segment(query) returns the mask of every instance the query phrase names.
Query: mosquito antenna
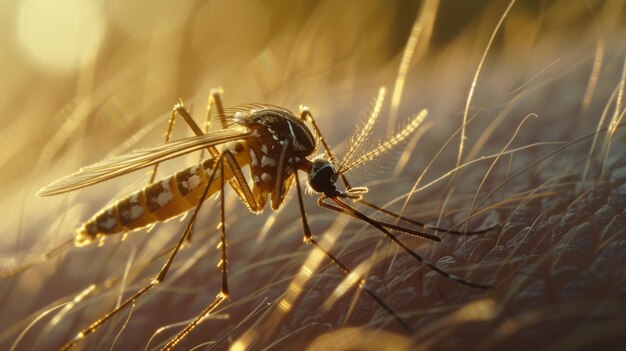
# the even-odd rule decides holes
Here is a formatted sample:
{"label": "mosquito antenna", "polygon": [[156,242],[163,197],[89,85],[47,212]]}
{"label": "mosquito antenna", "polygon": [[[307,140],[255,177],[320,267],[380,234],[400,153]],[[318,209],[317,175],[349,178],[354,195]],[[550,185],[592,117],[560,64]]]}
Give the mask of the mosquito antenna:
{"label": "mosquito antenna", "polygon": [[[318,205],[325,208],[354,217],[364,221],[375,227],[386,235],[391,240],[399,246],[406,252],[420,262],[439,274],[458,283],[476,288],[485,289],[492,288],[495,286],[491,285],[481,284],[470,281],[449,273],[438,267],[433,263],[424,259],[423,257],[416,253],[403,243],[383,226],[376,221],[368,217],[339,199],[338,197],[329,197],[323,194],[318,200]],[[323,202],[329,198],[338,205],[337,206]]]}
{"label": "mosquito antenna", "polygon": [[410,120],[408,124],[397,133],[386,141],[381,143],[373,149],[361,155],[357,158],[348,162],[342,162],[342,166],[338,168],[337,173],[342,174],[350,170],[363,164],[367,161],[369,161],[382,154],[389,151],[395,146],[403,141],[413,133],[421,124],[427,115],[427,110],[424,109]]}
{"label": "mosquito antenna", "polygon": [[24,264],[20,265],[16,267],[12,267],[5,270],[0,271],[0,279],[2,279],[17,275],[37,265],[44,263],[52,258],[56,257],[64,252],[68,249],[74,246],[74,238],[70,238],[70,239],[66,241],[44,254],[40,256],[34,258],[28,261]]}

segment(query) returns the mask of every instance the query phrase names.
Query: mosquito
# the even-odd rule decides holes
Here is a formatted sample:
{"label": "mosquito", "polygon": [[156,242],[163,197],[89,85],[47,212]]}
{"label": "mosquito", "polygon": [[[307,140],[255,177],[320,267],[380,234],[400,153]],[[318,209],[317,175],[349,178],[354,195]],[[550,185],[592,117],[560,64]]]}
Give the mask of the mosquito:
{"label": "mosquito", "polygon": [[[310,110],[302,106],[299,116],[282,107],[256,104],[224,109],[221,99],[221,89],[213,90],[209,99],[207,123],[219,120],[220,129],[206,132],[199,127],[181,101],[175,105],[170,116],[166,142],[158,146],[142,149],[88,166],[43,188],[38,192],[39,196],[57,195],[99,183],[153,165],[152,183],[103,209],[79,227],[71,240],[20,267],[0,273],[0,277],[13,275],[57,255],[69,247],[86,245],[110,235],[134,231],[191,211],[192,215],[166,261],[156,276],[146,285],[114,309],[82,330],[60,349],[68,350],[100,327],[108,320],[164,281],[172,262],[184,243],[190,239],[195,221],[201,207],[207,198],[217,194],[220,204],[220,238],[218,246],[220,252],[221,290],[208,307],[165,345],[163,350],[171,350],[207,316],[229,297],[225,201],[224,192],[227,183],[251,212],[258,213],[270,202],[271,210],[277,210],[284,204],[286,194],[295,182],[303,233],[304,242],[318,248],[347,276],[351,270],[331,253],[321,247],[310,230],[305,210],[298,171],[306,173],[309,188],[320,196],[316,202],[321,207],[359,219],[374,227],[415,259],[446,278],[471,287],[484,289],[492,286],[470,281],[446,272],[416,253],[398,239],[392,231],[433,241],[441,241],[440,237],[423,231],[430,229],[458,235],[481,234],[491,231],[494,227],[471,232],[466,232],[434,227],[404,217],[364,200],[367,187],[352,187],[345,176],[346,172],[388,151],[411,135],[419,126],[427,114],[425,110],[415,116],[396,134],[366,152],[356,153],[370,134],[379,114],[385,91],[381,88],[370,117],[355,135],[344,158],[339,163],[333,156]],[[199,150],[207,150],[210,156],[199,163],[158,181],[153,180],[160,162]],[[418,226],[421,231],[371,218],[348,203],[358,203],[395,218]],[[196,136],[170,141],[172,126],[177,116],[181,116]],[[406,323],[360,279],[358,285],[405,328],[410,329]],[[313,157],[320,144],[324,154]],[[339,190],[335,184],[341,178],[344,190]],[[217,109],[217,117],[211,117],[213,108]],[[250,172],[243,173],[246,166]]]}

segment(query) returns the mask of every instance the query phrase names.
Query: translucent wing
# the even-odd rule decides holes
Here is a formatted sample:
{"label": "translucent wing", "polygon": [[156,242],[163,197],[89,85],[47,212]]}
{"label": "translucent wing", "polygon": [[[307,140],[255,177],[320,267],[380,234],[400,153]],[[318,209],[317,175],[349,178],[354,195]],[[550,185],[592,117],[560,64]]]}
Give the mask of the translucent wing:
{"label": "translucent wing", "polygon": [[373,149],[364,153],[355,159],[350,160],[347,162],[343,162],[337,173],[341,174],[379,156],[380,155],[393,149],[397,145],[406,140],[421,124],[427,115],[427,110],[423,110],[412,119],[394,135],[386,141],[380,143]]}
{"label": "translucent wing", "polygon": [[92,185],[160,162],[205,148],[248,137],[252,134],[243,128],[229,128],[220,130],[203,135],[179,139],[165,144],[138,150],[81,168],[79,171],[58,180],[40,190],[36,195],[40,196],[47,196],[59,194],[71,191]]}

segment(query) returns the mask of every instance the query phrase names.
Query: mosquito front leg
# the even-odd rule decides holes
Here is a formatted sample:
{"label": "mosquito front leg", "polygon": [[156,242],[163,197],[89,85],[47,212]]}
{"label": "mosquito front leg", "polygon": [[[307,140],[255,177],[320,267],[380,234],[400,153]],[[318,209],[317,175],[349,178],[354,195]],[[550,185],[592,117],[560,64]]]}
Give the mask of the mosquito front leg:
{"label": "mosquito front leg", "polygon": [[[376,221],[363,214],[336,197],[328,197],[324,195],[318,199],[318,205],[322,207],[336,212],[345,214],[359,219],[375,227],[394,243],[419,262],[425,265],[432,270],[448,279],[455,281],[461,284],[476,288],[485,289],[493,288],[493,285],[476,283],[452,274],[440,268],[433,263],[425,259],[408,247],[382,225]],[[324,200],[331,199],[336,205],[328,204]]]}
{"label": "mosquito front leg", "polygon": [[[500,226],[499,224],[494,226],[474,231],[459,231],[457,230],[430,226],[418,221],[413,220],[390,211],[364,200],[362,196],[360,196],[353,199],[354,202],[357,202],[402,221],[413,224],[422,228],[440,231],[456,235],[471,235],[484,234],[492,231]],[[334,157],[320,129],[317,124],[313,115],[310,111],[308,107],[302,106],[300,108],[301,112],[299,117],[304,121],[310,121],[320,139],[322,145],[325,153],[329,161],[334,160]],[[345,188],[349,191],[352,187],[343,173],[339,175]]]}
{"label": "mosquito front leg", "polygon": [[462,231],[453,229],[463,224],[463,222],[456,225],[452,228],[445,228],[433,226],[405,217],[383,208],[367,201],[361,198],[355,201],[380,212],[395,218],[417,226],[422,228],[429,229],[437,231],[445,232],[446,234],[461,235],[478,235],[488,233],[501,226],[500,224],[495,225],[490,227],[473,231]]}
{"label": "mosquito front leg", "polygon": [[[213,113],[213,109],[215,106],[219,114],[221,122],[221,127],[224,128],[226,127],[226,123],[224,113],[223,105],[221,100],[221,96],[222,92],[221,87],[212,89],[208,99],[204,127],[204,133],[208,133],[211,127],[211,122]],[[203,158],[204,149],[200,156],[201,161]]]}
{"label": "mosquito front leg", "polygon": [[[297,169],[294,173],[298,200],[304,235],[304,242],[313,245],[322,252],[329,259],[348,277],[352,271],[331,253],[320,246],[316,239],[313,237],[307,220],[302,197],[302,192],[299,180],[298,172]],[[371,290],[368,288],[364,279],[359,278],[358,283],[359,288],[363,289],[372,299],[388,313],[404,328],[410,333],[412,330],[405,321],[400,318],[393,309],[389,306]],[[295,161],[292,161],[292,166],[295,170]]]}
{"label": "mosquito front leg", "polygon": [[[164,265],[156,276],[145,286],[132,296],[126,300],[116,308],[105,315],[77,334],[77,336],[62,347],[61,350],[69,350],[86,336],[94,332],[108,320],[114,316],[123,309],[137,300],[154,287],[163,282],[172,263],[175,257],[185,241],[187,236],[190,234],[198,213],[206,198],[211,185],[215,178],[218,165],[223,164],[223,158],[220,156],[212,169],[211,176],[197,206],[196,206],[192,215],[188,223],[178,241]],[[223,170],[219,172],[223,175]]]}
{"label": "mosquito front leg", "polygon": [[[300,117],[303,121],[307,121],[307,116],[309,121],[310,121],[316,132],[319,137],[320,141],[323,145],[324,151],[329,161],[332,163],[335,159],[320,129],[317,124],[313,115],[310,111],[308,107],[304,106],[300,106]],[[340,177],[346,189],[352,188],[344,174],[341,174]]]}

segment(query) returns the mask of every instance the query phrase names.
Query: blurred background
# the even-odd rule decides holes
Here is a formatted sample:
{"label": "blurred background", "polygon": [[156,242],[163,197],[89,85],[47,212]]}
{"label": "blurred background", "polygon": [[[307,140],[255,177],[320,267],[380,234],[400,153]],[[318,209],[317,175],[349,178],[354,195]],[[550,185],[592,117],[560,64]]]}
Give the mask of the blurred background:
{"label": "blurred background", "polygon": [[[142,1],[17,0],[0,2],[0,109],[0,214],[0,267],[11,267],[41,254],[71,237],[73,230],[104,205],[147,184],[146,172],[139,172],[82,190],[50,198],[36,198],[37,189],[84,166],[114,155],[162,142],[170,108],[181,98],[201,124],[211,88],[222,87],[225,106],[256,102],[276,104],[298,112],[298,105],[309,105],[330,145],[341,155],[353,131],[367,113],[381,86],[388,88],[385,108],[370,145],[396,131],[407,118],[426,108],[430,115],[409,143],[349,175],[354,184],[370,186],[369,200],[420,220],[452,227],[475,213],[469,229],[503,223],[503,228],[479,238],[446,238],[438,244],[406,240],[420,254],[463,277],[499,286],[496,290],[480,291],[446,281],[388,244],[380,233],[317,208],[314,196],[305,199],[312,227],[317,235],[337,234],[332,251],[352,268],[376,255],[367,273],[372,289],[419,332],[408,335],[366,295],[353,288],[329,310],[321,306],[344,276],[333,266],[321,266],[286,315],[277,314],[276,305],[312,251],[301,243],[301,230],[293,193],[282,211],[251,216],[233,195],[228,204],[231,300],[186,339],[181,349],[228,348],[235,344],[284,349],[295,347],[354,349],[481,348],[525,348],[577,349],[595,345],[617,349],[624,341],[626,238],[624,234],[625,181],[623,116],[626,4],[622,1],[490,1],[230,1],[222,0]],[[76,249],[20,275],[0,281],[0,348],[55,349],[142,285],[161,267],[163,249],[170,247],[185,223],[173,220],[127,238],[113,237],[102,245]],[[209,303],[218,290],[216,208],[205,205],[191,249],[182,251],[166,284],[79,345],[85,349],[157,349]],[[474,164],[432,186],[420,189],[461,163],[500,153],[501,157]],[[162,165],[161,177],[198,161],[197,153]],[[472,119],[466,126],[463,152],[459,155],[460,132],[464,116]],[[181,122],[174,129],[175,138],[191,135]],[[43,313],[80,296],[73,306]],[[329,345],[329,340],[347,340],[345,346]]]}

